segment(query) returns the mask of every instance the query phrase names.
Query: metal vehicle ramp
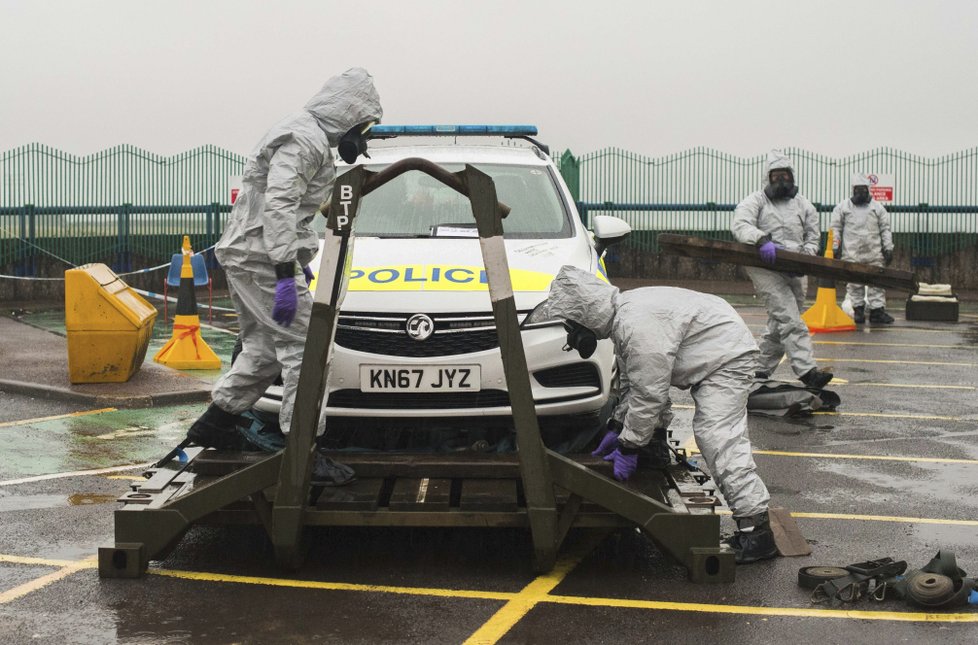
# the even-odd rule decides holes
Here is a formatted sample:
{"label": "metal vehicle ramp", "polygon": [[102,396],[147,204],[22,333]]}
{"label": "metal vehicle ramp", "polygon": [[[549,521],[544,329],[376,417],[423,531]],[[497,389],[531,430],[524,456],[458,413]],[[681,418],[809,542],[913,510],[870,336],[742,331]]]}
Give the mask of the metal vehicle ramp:
{"label": "metal vehicle ramp", "polygon": [[[528,526],[532,537],[536,571],[551,570],[568,529],[577,526],[637,526],[659,546],[686,567],[694,582],[728,582],[734,580],[734,553],[719,543],[720,517],[712,512],[716,501],[677,466],[664,473],[645,471],[629,488],[588,466],[600,466],[590,457],[575,460],[546,449],[540,436],[503,239],[502,220],[510,210],[498,201],[492,178],[470,165],[454,174],[424,159],[410,157],[374,173],[358,165],[337,179],[327,214],[327,230],[290,431],[285,449],[273,455],[231,455],[202,450],[182,468],[150,470],[150,478],[121,499],[125,506],[115,512],[115,545],[99,548],[99,572],[102,577],[140,577],[151,560],[162,558],[192,524],[209,520],[261,522],[271,538],[278,564],[291,570],[299,567],[303,557],[303,528],[312,525],[433,526]],[[477,226],[517,437],[517,455],[419,456],[341,453],[340,460],[353,466],[360,480],[348,487],[320,489],[310,486],[314,448],[338,315],[346,290],[350,256],[355,239],[352,230],[360,199],[390,180],[411,170],[424,172],[469,198]]]}

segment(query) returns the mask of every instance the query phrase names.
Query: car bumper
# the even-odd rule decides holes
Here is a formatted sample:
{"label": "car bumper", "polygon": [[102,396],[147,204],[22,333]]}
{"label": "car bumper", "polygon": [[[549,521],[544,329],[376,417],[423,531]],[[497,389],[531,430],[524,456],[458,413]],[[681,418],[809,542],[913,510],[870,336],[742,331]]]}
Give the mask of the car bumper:
{"label": "car bumper", "polygon": [[[329,402],[326,415],[338,417],[420,418],[474,416],[487,417],[511,415],[501,355],[498,349],[466,354],[423,358],[398,357],[355,351],[337,345],[333,347],[332,366],[328,382]],[[537,414],[543,416],[588,414],[599,411],[608,400],[614,365],[613,343],[607,340],[599,342],[597,351],[588,360],[583,360],[574,352],[561,351],[566,339],[564,328],[553,326],[521,331]],[[360,389],[360,365],[377,365],[411,368],[421,365],[455,366],[480,365],[480,392],[452,393],[445,394],[365,392]],[[282,388],[273,385],[255,407],[268,413],[277,413],[281,404]]]}

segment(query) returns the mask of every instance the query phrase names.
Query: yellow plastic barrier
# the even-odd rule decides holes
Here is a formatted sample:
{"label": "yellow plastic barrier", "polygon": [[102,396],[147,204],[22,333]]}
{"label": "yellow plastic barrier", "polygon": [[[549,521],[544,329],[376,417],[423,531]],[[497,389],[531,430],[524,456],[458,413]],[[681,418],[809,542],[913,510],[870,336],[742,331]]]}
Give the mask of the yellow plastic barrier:
{"label": "yellow plastic barrier", "polygon": [[145,357],[157,312],[155,308],[135,292],[106,265],[95,263],[65,271],[65,319],[67,335],[69,379],[73,383],[125,382],[139,369]]}

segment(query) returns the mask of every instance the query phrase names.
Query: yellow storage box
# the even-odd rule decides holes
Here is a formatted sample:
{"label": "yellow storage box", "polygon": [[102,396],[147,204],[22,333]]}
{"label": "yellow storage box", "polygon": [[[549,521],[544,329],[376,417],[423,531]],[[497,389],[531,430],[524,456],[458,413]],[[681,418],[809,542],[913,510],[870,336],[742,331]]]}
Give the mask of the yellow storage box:
{"label": "yellow storage box", "polygon": [[157,314],[156,309],[135,292],[106,265],[95,263],[65,271],[65,319],[67,335],[69,377],[72,383],[126,382],[138,370],[144,360]]}

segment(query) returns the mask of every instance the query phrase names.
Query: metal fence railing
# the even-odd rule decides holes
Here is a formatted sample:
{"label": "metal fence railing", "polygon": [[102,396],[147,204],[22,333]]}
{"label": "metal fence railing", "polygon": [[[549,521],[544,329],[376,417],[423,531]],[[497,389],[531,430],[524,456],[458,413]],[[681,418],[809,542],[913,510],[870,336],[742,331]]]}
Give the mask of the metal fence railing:
{"label": "metal fence railing", "polygon": [[151,261],[165,261],[180,249],[184,235],[190,235],[194,248],[200,250],[212,246],[220,237],[230,206],[214,203],[207,205],[142,206],[127,204],[119,206],[36,207],[32,205],[17,208],[0,207],[0,267],[11,266],[17,275],[37,275],[38,262],[46,257],[60,261],[61,268],[93,262],[104,262],[117,271],[133,271],[134,258]]}
{"label": "metal fence railing", "polygon": [[[732,241],[730,225],[736,204],[730,203],[667,204],[601,203],[578,202],[578,210],[586,223],[593,214],[613,215],[627,221],[634,231],[624,245],[652,252],[658,252],[657,237],[659,233],[679,233]],[[934,206],[920,204],[916,205],[891,205],[886,208],[890,213],[895,247],[906,249],[919,264],[929,264],[929,259],[964,249],[978,246],[978,206]],[[819,212],[823,245],[829,227],[833,205],[815,204]]]}
{"label": "metal fence railing", "polygon": [[131,204],[143,206],[165,206],[191,204],[227,203],[229,199],[229,179],[242,174],[245,157],[212,145],[206,145],[172,156],[158,155],[130,145],[121,145],[90,155],[75,155],[41,144],[33,143],[0,153],[0,207],[19,207],[29,204],[39,207],[68,206],[101,206],[107,204]]}
{"label": "metal fence railing", "polygon": [[[179,247],[180,235],[191,234],[195,248],[205,248],[215,243],[222,230],[233,179],[241,174],[246,157],[209,145],[168,157],[123,144],[88,156],[76,156],[38,143],[0,153],[0,267],[30,275],[41,255],[52,255],[75,265],[99,260],[128,271],[135,257],[164,261]],[[624,246],[655,251],[656,234],[661,231],[684,231],[728,239],[730,212],[736,203],[762,185],[766,155],[738,157],[703,147],[657,158],[619,149],[608,148],[577,157],[569,151],[554,152],[554,160],[585,216],[597,212],[616,215],[628,221],[635,231]],[[837,159],[794,148],[785,149],[796,165],[798,187],[822,212],[822,229],[826,231],[833,206],[848,196],[851,172],[887,174],[893,178],[895,205],[889,205],[897,245],[908,248],[914,257],[933,257],[978,245],[978,147],[932,159],[885,148]]]}

